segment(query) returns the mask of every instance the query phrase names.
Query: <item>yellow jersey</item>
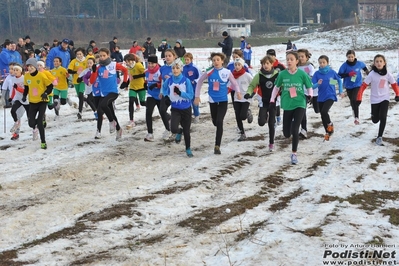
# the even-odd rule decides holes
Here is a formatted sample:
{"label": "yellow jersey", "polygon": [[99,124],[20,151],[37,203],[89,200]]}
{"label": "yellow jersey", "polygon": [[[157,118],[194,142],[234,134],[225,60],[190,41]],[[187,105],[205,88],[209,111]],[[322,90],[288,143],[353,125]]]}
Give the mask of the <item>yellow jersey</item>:
{"label": "yellow jersey", "polygon": [[145,78],[144,77],[138,78],[133,79],[133,76],[136,75],[143,74],[145,73],[145,69],[144,66],[140,63],[136,63],[134,67],[128,70],[130,82],[129,83],[129,89],[136,90],[143,89],[144,87]]}
{"label": "yellow jersey", "polygon": [[[51,82],[53,81],[49,80],[44,72],[38,72],[37,75],[33,76],[29,73],[25,73],[24,78],[24,85],[29,87],[28,94],[28,99],[30,103],[37,103],[42,102],[41,95],[47,90],[47,86],[48,86],[53,83]],[[44,102],[48,102],[49,100],[48,99]]]}
{"label": "yellow jersey", "polygon": [[87,68],[87,60],[79,61],[75,58],[70,63],[68,67],[68,70],[76,71],[78,73],[74,74],[73,75],[73,81],[72,79],[73,84],[78,84],[77,80],[79,76],[79,75],[83,70]]}
{"label": "yellow jersey", "polygon": [[51,72],[51,74],[55,77],[57,81],[57,85],[54,85],[54,89],[55,88],[59,90],[67,90],[68,88],[67,78],[69,75],[67,71],[68,70],[61,66],[60,67],[52,69]]}

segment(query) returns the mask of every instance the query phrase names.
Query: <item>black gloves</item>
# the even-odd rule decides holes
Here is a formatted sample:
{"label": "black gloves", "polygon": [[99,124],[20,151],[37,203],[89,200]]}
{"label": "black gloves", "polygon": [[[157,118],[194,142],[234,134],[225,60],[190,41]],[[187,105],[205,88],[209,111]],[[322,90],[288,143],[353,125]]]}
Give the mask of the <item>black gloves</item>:
{"label": "black gloves", "polygon": [[268,110],[270,110],[268,111],[276,109],[276,103],[274,102],[270,102],[268,106]]}
{"label": "black gloves", "polygon": [[174,93],[175,93],[180,96],[181,94],[181,93],[180,89],[176,86],[174,88]]}
{"label": "black gloves", "polygon": [[223,46],[223,43],[219,42],[218,41],[218,46]]}
{"label": "black gloves", "polygon": [[147,87],[151,90],[157,87],[157,83],[154,83],[149,86]]}
{"label": "black gloves", "polygon": [[146,81],[144,84],[144,89],[147,90],[148,88],[148,83]]}
{"label": "black gloves", "polygon": [[97,66],[94,64],[92,67],[92,72],[95,73],[97,69]]}
{"label": "black gloves", "polygon": [[13,88],[16,89],[18,88],[16,87],[18,87],[16,83],[14,83]]}
{"label": "black gloves", "polygon": [[13,99],[11,97],[10,99],[9,97],[8,102],[11,103]]}
{"label": "black gloves", "polygon": [[82,77],[78,77],[77,80],[78,83],[80,83],[84,80],[83,79]]}
{"label": "black gloves", "polygon": [[27,98],[24,94],[21,100],[23,101],[21,102],[25,102],[27,99]]}
{"label": "black gloves", "polygon": [[247,92],[244,96],[245,99],[247,99],[251,98],[251,95],[248,93]]}
{"label": "black gloves", "polygon": [[127,88],[129,83],[124,81],[124,82],[121,83],[120,88],[123,89]]}
{"label": "black gloves", "polygon": [[46,92],[44,92],[41,96],[42,101],[47,101],[48,100],[48,96]]}
{"label": "black gloves", "polygon": [[396,102],[399,102],[399,96],[396,96],[395,99]]}

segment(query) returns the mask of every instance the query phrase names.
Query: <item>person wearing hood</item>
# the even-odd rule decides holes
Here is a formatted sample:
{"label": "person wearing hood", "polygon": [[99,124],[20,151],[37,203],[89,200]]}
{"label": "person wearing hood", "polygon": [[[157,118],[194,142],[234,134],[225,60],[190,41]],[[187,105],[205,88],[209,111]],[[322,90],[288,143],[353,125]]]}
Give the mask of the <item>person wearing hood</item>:
{"label": "person wearing hood", "polygon": [[323,140],[328,141],[330,137],[334,132],[334,127],[332,122],[328,113],[331,108],[333,103],[337,101],[336,92],[336,86],[338,83],[339,94],[342,98],[346,97],[344,96],[341,77],[335,71],[330,68],[329,63],[329,58],[325,55],[321,55],[318,59],[319,66],[319,70],[316,71],[312,77],[313,89],[318,89],[318,96],[317,98],[321,116],[322,122],[326,133]]}
{"label": "person wearing hood", "polygon": [[68,73],[73,76],[72,77],[72,81],[74,85],[79,101],[78,108],[78,113],[77,115],[78,119],[82,119],[82,111],[83,107],[84,99],[85,84],[82,79],[79,78],[79,74],[84,70],[87,68],[87,62],[85,56],[85,50],[82,48],[78,48],[76,51],[76,58],[72,60],[71,61],[68,67]]}
{"label": "person wearing hood", "polygon": [[177,57],[181,59],[183,63],[183,57],[186,52],[185,48],[186,47],[182,46],[182,40],[177,38],[176,43],[173,49],[175,50]]}
{"label": "person wearing hood", "polygon": [[374,58],[372,68],[370,72],[364,80],[360,88],[357,96],[357,100],[360,104],[362,100],[362,96],[365,89],[370,85],[371,120],[375,124],[379,122],[379,129],[377,137],[375,143],[379,146],[384,146],[382,138],[386,124],[390,98],[391,93],[390,88],[391,86],[394,91],[395,95],[395,101],[398,102],[399,100],[399,88],[394,77],[387,69],[385,56],[381,54],[377,54]]}
{"label": "person wearing hood", "polygon": [[48,69],[53,69],[54,67],[53,61],[55,57],[57,57],[61,58],[62,62],[62,66],[67,69],[68,69],[70,61],[71,61],[70,53],[68,47],[69,43],[69,39],[63,39],[60,45],[50,50],[49,54],[47,56],[46,61],[46,65]]}
{"label": "person wearing hood", "polygon": [[26,65],[28,70],[24,77],[24,90],[22,98],[22,102],[26,102],[28,96],[29,105],[28,120],[29,125],[33,130],[33,140],[38,140],[38,134],[40,134],[41,144],[41,149],[47,149],[47,146],[45,138],[45,131],[43,123],[43,119],[47,106],[48,100],[48,95],[52,93],[53,87],[52,81],[51,81],[46,77],[45,73],[38,71],[37,60],[33,58],[29,58],[26,62]]}
{"label": "person wearing hood", "polygon": [[72,60],[76,58],[76,49],[74,48],[74,44],[73,40],[69,40],[68,47],[68,48],[70,55],[70,59]]}

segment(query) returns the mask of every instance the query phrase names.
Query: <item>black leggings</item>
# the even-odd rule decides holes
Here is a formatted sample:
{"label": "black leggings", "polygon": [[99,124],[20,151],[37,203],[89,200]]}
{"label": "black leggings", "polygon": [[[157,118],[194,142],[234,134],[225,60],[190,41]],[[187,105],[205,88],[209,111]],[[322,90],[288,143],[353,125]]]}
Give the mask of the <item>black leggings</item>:
{"label": "black leggings", "polygon": [[359,87],[358,87],[351,89],[347,89],[347,94],[350,100],[350,104],[354,113],[354,117],[357,118],[359,118],[359,103],[357,103],[357,97],[359,89]]}
{"label": "black leggings", "polygon": [[96,112],[97,108],[97,107],[94,102],[94,98],[91,92],[90,94],[85,95],[88,96],[84,98],[84,101],[88,102],[87,103],[91,108],[93,112]]}
{"label": "black leggings", "polygon": [[371,104],[371,115],[372,121],[373,123],[377,123],[380,122],[379,127],[378,137],[382,137],[383,133],[385,129],[387,118],[388,109],[389,105],[389,101],[386,101],[386,100],[376,104]]}
{"label": "black leggings", "polygon": [[258,122],[259,126],[264,126],[268,120],[269,136],[269,144],[274,144],[275,132],[275,126],[276,108],[269,108],[269,104],[264,102],[263,103],[263,107],[260,107],[259,110]]}
{"label": "black leggings", "polygon": [[41,143],[45,143],[45,132],[43,124],[43,117],[45,113],[47,106],[48,102],[40,102],[38,103],[30,103],[28,117],[28,123],[30,128],[34,129],[37,127],[39,131],[41,142]]}
{"label": "black leggings", "polygon": [[13,104],[11,110],[11,114],[14,121],[15,122],[19,121],[18,120],[17,114],[17,110],[22,106],[24,107],[27,115],[28,117],[29,111],[29,105],[24,105],[18,100],[16,100]]}
{"label": "black leggings", "polygon": [[[136,97],[131,96],[130,98],[129,96],[129,119],[132,120],[134,119],[134,107],[135,103],[137,106],[139,102],[138,103],[138,98]],[[144,102],[140,102],[141,106],[145,106],[147,104]]]}
{"label": "black leggings", "polygon": [[160,103],[159,112],[165,128],[166,130],[170,131],[169,121],[171,117],[169,113],[167,113],[167,110],[170,105],[170,98],[166,96],[165,96],[161,98]]}
{"label": "black leggings", "polygon": [[[189,149],[191,144],[190,130],[191,124],[191,115],[192,111],[191,106],[189,108],[185,109],[179,109],[171,108],[171,132],[175,134],[178,133],[183,133],[185,142],[185,145],[186,149]],[[182,129],[179,129],[179,123],[182,127]]]}
{"label": "black leggings", "polygon": [[156,99],[152,97],[147,97],[146,106],[146,121],[147,129],[148,133],[153,134],[153,125],[152,116],[156,105],[160,114],[160,107],[161,101]]}
{"label": "black leggings", "polygon": [[239,102],[235,101],[233,104],[235,113],[235,116],[238,128],[240,129],[241,134],[244,134],[245,132],[243,126],[243,120],[247,119],[249,104],[249,102]]}
{"label": "black leggings", "polygon": [[330,99],[323,102],[319,102],[319,105],[322,122],[326,132],[328,133],[327,130],[328,125],[332,122],[331,121],[330,117],[328,113],[330,109],[334,103],[334,100]]}
{"label": "black leggings", "polygon": [[216,132],[215,145],[220,147],[223,133],[223,121],[227,111],[227,107],[228,103],[227,101],[224,102],[210,103],[210,109],[212,121],[213,125],[216,126]]}
{"label": "black leggings", "polygon": [[102,119],[104,112],[107,117],[109,121],[110,122],[115,121],[116,123],[116,129],[119,130],[120,128],[112,103],[118,98],[118,93],[109,93],[108,95],[100,99],[99,105],[97,110],[98,114],[97,125],[97,129],[100,133],[102,131],[101,130],[103,119]]}
{"label": "black leggings", "polygon": [[284,110],[283,115],[283,133],[286,138],[289,138],[292,134],[292,152],[296,152],[297,150],[299,139],[299,127],[306,109],[302,108],[299,108],[299,107],[293,110]]}

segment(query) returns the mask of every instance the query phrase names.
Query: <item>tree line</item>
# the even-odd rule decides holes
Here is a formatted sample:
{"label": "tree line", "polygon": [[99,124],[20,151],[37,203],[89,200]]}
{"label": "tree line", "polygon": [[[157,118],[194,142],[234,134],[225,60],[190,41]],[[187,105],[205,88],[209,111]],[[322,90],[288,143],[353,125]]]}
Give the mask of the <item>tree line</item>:
{"label": "tree line", "polygon": [[278,22],[291,23],[295,24],[299,23],[299,2],[302,1],[303,21],[307,18],[313,18],[316,22],[316,14],[321,13],[321,23],[329,23],[333,21],[354,16],[357,11],[357,1],[349,0],[282,0],[278,1],[264,0],[129,0],[49,0],[50,4],[44,8],[40,6],[36,9],[29,8],[34,0],[7,0],[0,2],[0,22],[2,26],[0,30],[0,35],[14,38],[27,34],[38,36],[42,38],[49,35],[53,37],[66,36],[77,39],[82,38],[88,35],[93,38],[104,35],[109,36],[115,35],[126,36],[130,35],[145,36],[149,34],[156,36],[173,36],[204,37],[210,29],[203,21],[208,19],[225,18],[243,18],[256,20],[254,29],[261,33],[273,29],[273,25]]}

